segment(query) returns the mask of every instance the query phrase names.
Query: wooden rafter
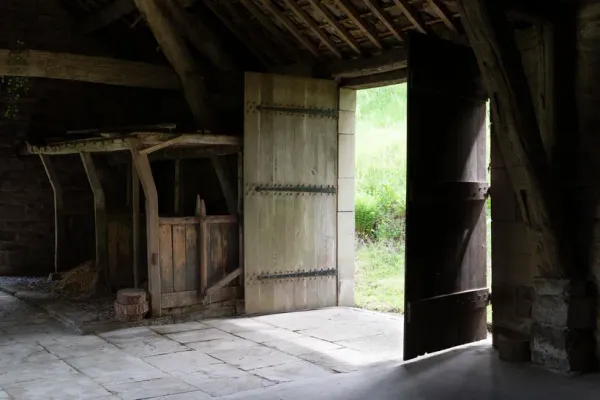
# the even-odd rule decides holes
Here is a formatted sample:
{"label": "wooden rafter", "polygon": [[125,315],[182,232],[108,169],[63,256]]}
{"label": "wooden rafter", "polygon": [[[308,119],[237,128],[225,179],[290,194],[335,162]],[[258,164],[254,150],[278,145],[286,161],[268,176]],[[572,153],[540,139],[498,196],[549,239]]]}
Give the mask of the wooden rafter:
{"label": "wooden rafter", "polygon": [[275,4],[273,4],[271,0],[261,0],[264,5],[274,17],[276,19],[293,35],[300,44],[316,57],[320,59],[320,54],[315,46],[297,27],[281,10],[279,10]]}
{"label": "wooden rafter", "polygon": [[342,40],[348,44],[353,51],[359,55],[362,55],[362,52],[358,44],[353,37],[348,31],[327,8],[321,2],[321,0],[308,0],[312,6],[318,10],[324,17],[329,26],[335,29]]}
{"label": "wooden rafter", "polygon": [[424,33],[428,32],[427,26],[417,10],[406,0],[393,0],[394,3],[407,18],[415,27],[419,32]]}
{"label": "wooden rafter", "polygon": [[390,17],[375,1],[371,0],[363,0],[367,6],[373,13],[386,27],[398,41],[403,42],[405,38],[403,33],[398,29],[396,27],[394,23]]}
{"label": "wooden rafter", "polygon": [[94,57],[75,54],[50,52],[35,50],[21,50],[15,51],[0,49],[0,76],[16,76],[65,80],[124,86],[174,90],[181,88],[177,77],[169,67],[102,57]]}
{"label": "wooden rafter", "polygon": [[332,52],[337,57],[341,59],[343,56],[339,49],[335,45],[330,39],[325,31],[321,29],[318,25],[307,12],[302,9],[294,0],[285,0],[285,3],[303,23],[305,23],[309,28]]}
{"label": "wooden rafter", "polygon": [[263,65],[268,66],[270,63],[261,49],[258,48],[255,43],[254,43],[234,25],[215,2],[211,0],[206,0],[205,3],[209,8],[217,17],[239,41],[245,45],[247,49],[251,51],[258,59]]}
{"label": "wooden rafter", "polygon": [[428,0],[429,5],[432,9],[440,18],[447,27],[453,32],[457,32],[458,30],[456,26],[451,19],[451,15],[444,4],[439,0]]}
{"label": "wooden rafter", "polygon": [[[520,161],[521,167],[517,170],[512,166],[507,165],[507,171],[516,195],[523,200],[519,202],[521,213],[534,237],[541,241],[537,245],[539,275],[546,277],[565,277],[565,271],[569,271],[573,262],[568,240],[564,240],[564,226],[556,189],[540,130],[527,78],[515,40],[503,10],[495,2],[484,0],[459,0],[463,25],[476,56],[492,101],[493,114],[503,116],[496,121],[502,132],[495,137],[503,154],[510,152]],[[516,187],[515,181],[517,174],[526,174],[527,188]]]}
{"label": "wooden rafter", "polygon": [[296,60],[300,59],[299,53],[298,53],[296,48],[290,42],[286,40],[282,33],[276,25],[272,23],[258,7],[254,4],[253,0],[240,0],[241,3],[259,23],[263,27],[272,35],[272,38],[284,46],[288,52],[289,52],[293,55]]}
{"label": "wooden rafter", "polygon": [[168,17],[162,0],[133,0],[146,21],[149,27],[160,46],[163,53],[178,74],[185,97],[198,126],[204,128],[211,126],[213,115],[210,111],[209,95],[202,76],[189,50],[185,41],[177,29]]}
{"label": "wooden rafter", "polygon": [[229,52],[224,49],[218,37],[197,18],[184,10],[180,5],[173,1],[164,2],[169,14],[184,35],[194,46],[198,51],[210,60],[213,65],[222,70],[231,70],[235,69],[233,60]]}
{"label": "wooden rafter", "polygon": [[383,47],[379,39],[377,32],[363,21],[357,9],[347,0],[336,0],[336,3],[348,17],[357,27],[377,48],[382,49]]}

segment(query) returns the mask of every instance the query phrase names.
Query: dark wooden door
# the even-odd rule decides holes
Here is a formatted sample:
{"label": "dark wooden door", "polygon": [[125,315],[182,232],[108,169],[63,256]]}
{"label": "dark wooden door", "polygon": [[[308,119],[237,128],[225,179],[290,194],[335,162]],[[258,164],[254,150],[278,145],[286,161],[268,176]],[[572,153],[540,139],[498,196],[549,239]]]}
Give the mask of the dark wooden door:
{"label": "dark wooden door", "polygon": [[416,35],[410,37],[408,69],[408,177],[407,194],[405,324],[404,359],[411,359],[421,355],[486,338],[486,306],[488,294],[486,286],[486,238],[485,199],[488,187],[486,180],[486,96],[476,60],[470,49],[437,39]]}

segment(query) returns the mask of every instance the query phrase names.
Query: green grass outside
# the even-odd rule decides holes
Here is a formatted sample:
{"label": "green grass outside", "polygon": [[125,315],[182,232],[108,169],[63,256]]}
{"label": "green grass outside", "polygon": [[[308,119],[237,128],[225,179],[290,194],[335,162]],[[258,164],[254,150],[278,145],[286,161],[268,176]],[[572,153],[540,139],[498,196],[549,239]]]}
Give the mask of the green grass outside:
{"label": "green grass outside", "polygon": [[[357,97],[356,162],[356,221],[357,243],[355,289],[356,307],[385,312],[404,312],[404,224],[406,208],[405,194],[406,190],[406,84],[359,91]],[[488,284],[490,280],[491,251],[491,234],[488,222]],[[489,220],[490,201],[487,206]]]}

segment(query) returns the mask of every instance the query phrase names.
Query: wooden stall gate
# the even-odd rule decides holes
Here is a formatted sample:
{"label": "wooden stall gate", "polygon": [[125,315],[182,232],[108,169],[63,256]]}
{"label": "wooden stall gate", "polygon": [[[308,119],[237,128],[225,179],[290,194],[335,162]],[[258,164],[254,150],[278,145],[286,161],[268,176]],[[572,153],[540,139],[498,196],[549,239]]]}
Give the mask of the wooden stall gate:
{"label": "wooden stall gate", "polygon": [[216,216],[207,216],[202,205],[199,216],[189,217],[159,218],[161,290],[161,303],[163,309],[212,304],[239,298],[243,294],[237,278],[241,273],[239,258],[239,231],[237,217],[228,215]]}

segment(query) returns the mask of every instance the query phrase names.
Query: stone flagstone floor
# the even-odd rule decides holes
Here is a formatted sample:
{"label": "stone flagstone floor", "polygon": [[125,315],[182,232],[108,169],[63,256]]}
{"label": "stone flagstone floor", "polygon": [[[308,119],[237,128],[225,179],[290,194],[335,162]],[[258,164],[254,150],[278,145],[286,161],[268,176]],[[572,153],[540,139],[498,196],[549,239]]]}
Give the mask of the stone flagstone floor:
{"label": "stone flagstone floor", "polygon": [[0,292],[0,399],[95,399],[99,400],[118,399],[132,400],[139,399],[200,400],[226,396],[308,378],[316,378],[401,362],[403,321],[401,316],[383,314],[348,308],[338,308],[247,318],[224,319],[159,326],[134,328],[95,335],[81,336],[62,326],[42,311],[12,296]]}

